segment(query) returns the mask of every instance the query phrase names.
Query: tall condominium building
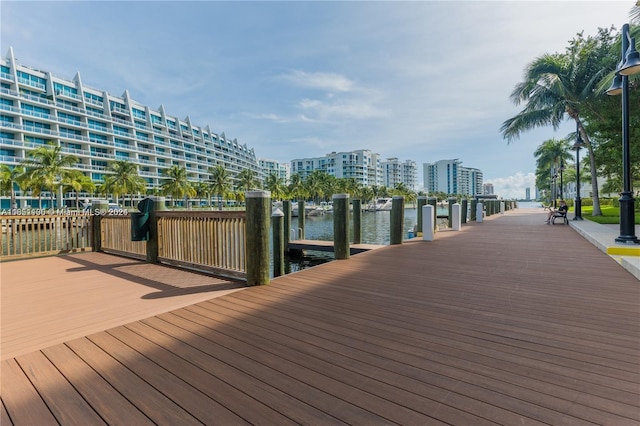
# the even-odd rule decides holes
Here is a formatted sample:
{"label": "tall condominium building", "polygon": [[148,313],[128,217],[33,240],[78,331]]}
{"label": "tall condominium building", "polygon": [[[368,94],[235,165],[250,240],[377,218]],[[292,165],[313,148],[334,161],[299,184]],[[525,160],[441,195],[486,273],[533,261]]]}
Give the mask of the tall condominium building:
{"label": "tall condominium building", "polygon": [[382,185],[383,181],[381,161],[379,155],[371,152],[370,150],[359,150],[348,152],[332,152],[324,157],[291,159],[291,174],[299,174],[303,179],[316,170],[323,171],[338,178],[353,178],[359,184],[365,186]]}
{"label": "tall condominium building", "polygon": [[487,183],[483,185],[483,194],[486,195],[493,195],[494,193],[494,185],[491,183]]}
{"label": "tall condominium building", "polygon": [[285,182],[289,180],[290,174],[290,165],[285,163],[280,163],[274,160],[259,158],[258,162],[263,173],[265,177],[275,173],[278,177],[282,178]]}
{"label": "tall condominium building", "polygon": [[78,72],[71,81],[55,77],[48,71],[37,70],[18,63],[11,48],[5,58],[0,59],[0,160],[1,164],[18,165],[34,148],[50,143],[60,146],[65,154],[75,155],[79,160],[73,167],[99,183],[103,181],[109,162],[115,160],[127,160],[136,164],[149,189],[158,188],[163,181],[162,171],[174,165],[186,168],[190,180],[203,181],[210,179],[208,168],[222,164],[234,178],[243,169],[252,169],[264,178],[253,149],[212,131],[208,125],[203,127],[191,122],[188,116],[183,120],[167,114],[163,105],[156,110],[140,104],[131,98],[126,89],[121,97],[85,86]]}
{"label": "tall condominium building", "polygon": [[483,194],[483,175],[480,170],[461,166],[462,162],[456,158],[452,160],[441,160],[434,163],[427,163],[423,164],[423,175],[425,191],[429,193],[442,192],[448,194],[471,195],[471,196]]}
{"label": "tall condominium building", "polygon": [[383,176],[383,185],[389,188],[393,188],[400,183],[407,187],[408,189],[415,190],[417,183],[417,167],[415,162],[411,160],[407,160],[404,162],[400,162],[397,158],[388,158],[386,161],[382,162]]}

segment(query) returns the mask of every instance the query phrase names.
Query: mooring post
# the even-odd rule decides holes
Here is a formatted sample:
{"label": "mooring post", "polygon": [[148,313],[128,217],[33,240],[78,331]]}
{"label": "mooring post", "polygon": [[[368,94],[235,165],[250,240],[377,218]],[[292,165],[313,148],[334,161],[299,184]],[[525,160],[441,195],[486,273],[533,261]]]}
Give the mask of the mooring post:
{"label": "mooring post", "polygon": [[91,205],[92,225],[92,249],[95,253],[101,251],[101,238],[102,234],[101,219],[104,214],[108,211],[108,200],[94,200]]}
{"label": "mooring post", "polygon": [[350,255],[349,238],[349,194],[334,194],[332,198],[333,202],[333,220],[334,242],[334,254],[336,260],[340,260],[349,259]]}
{"label": "mooring post", "polygon": [[476,222],[477,222],[481,223],[483,220],[483,203],[479,201],[478,200],[476,207]]}
{"label": "mooring post", "polygon": [[505,201],[500,201],[500,214],[504,214],[505,212]]}
{"label": "mooring post", "polygon": [[435,221],[435,206],[428,204],[422,207],[423,224],[422,231],[422,237],[424,241],[434,241],[435,229],[434,223]]}
{"label": "mooring post", "polygon": [[283,225],[284,229],[284,243],[285,251],[288,251],[289,241],[290,243],[291,221],[291,200],[284,200],[282,204],[283,208],[282,210],[284,217]]}
{"label": "mooring post", "polygon": [[305,213],[306,215],[305,206],[305,202],[303,201],[298,201],[298,227],[300,231],[299,239],[305,239]]}
{"label": "mooring post", "polygon": [[451,209],[452,214],[451,215],[452,229],[455,231],[459,231],[461,228],[461,205],[458,203],[454,203]]}
{"label": "mooring post", "polygon": [[422,235],[423,223],[424,218],[423,217],[423,207],[426,205],[427,201],[427,197],[425,196],[418,196],[417,201],[417,230],[416,228],[417,235],[415,236],[420,236]]}
{"label": "mooring post", "polygon": [[283,226],[285,214],[278,208],[276,208],[271,217],[272,221],[273,249],[273,274],[275,278],[284,274],[284,267],[285,237],[284,226]]}
{"label": "mooring post", "polygon": [[476,221],[476,215],[477,203],[479,202],[475,198],[471,200],[470,207],[469,211],[470,215],[469,221],[472,222],[472,221]]}
{"label": "mooring post", "polygon": [[271,281],[269,275],[270,267],[269,260],[270,256],[269,249],[269,239],[271,208],[270,192],[259,190],[257,191],[247,191],[245,196],[246,202],[246,251],[245,255],[247,282],[247,286],[263,285],[267,284]]}
{"label": "mooring post", "polygon": [[390,215],[390,245],[398,244],[402,244],[403,237],[404,217],[404,196],[393,196],[392,201],[392,209]]}
{"label": "mooring post", "polygon": [[165,201],[165,197],[153,196],[154,197],[149,197],[152,203],[149,213],[149,237],[147,241],[147,249],[146,258],[148,263],[158,263],[159,249],[158,226],[158,216],[156,212],[166,210]]}
{"label": "mooring post", "polygon": [[361,204],[361,200],[357,199],[352,200],[353,218],[353,244],[361,244],[361,219],[362,213]]}

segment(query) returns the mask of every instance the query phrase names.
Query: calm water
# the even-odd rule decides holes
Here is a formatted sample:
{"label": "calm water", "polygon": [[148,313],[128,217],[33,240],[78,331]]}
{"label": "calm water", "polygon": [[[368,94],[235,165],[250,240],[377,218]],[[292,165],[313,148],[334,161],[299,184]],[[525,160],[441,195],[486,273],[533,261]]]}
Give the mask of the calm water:
{"label": "calm water", "polygon": [[[378,212],[363,212],[361,218],[361,243],[366,244],[373,244],[388,245],[390,241],[390,211],[380,211]],[[333,241],[333,214],[326,214],[323,216],[305,217],[305,239]],[[333,253],[310,251],[306,251],[302,258],[289,257],[285,262],[286,273],[293,272],[333,260]],[[405,209],[403,232],[403,238],[408,239],[408,231],[413,229],[417,222],[417,209]],[[292,218],[291,229],[298,230],[298,218]],[[353,229],[351,228],[350,241],[353,241]],[[438,211],[438,214],[446,214],[446,211]]]}

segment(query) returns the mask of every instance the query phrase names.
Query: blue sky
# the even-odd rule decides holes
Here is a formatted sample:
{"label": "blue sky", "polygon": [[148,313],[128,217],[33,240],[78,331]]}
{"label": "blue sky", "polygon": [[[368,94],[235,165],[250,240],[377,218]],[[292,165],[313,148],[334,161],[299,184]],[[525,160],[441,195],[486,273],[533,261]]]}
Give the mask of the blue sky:
{"label": "blue sky", "polygon": [[535,1],[293,2],[144,1],[78,2],[0,1],[0,54],[5,55],[11,45],[19,62],[70,80],[79,71],[84,85],[121,95],[126,88],[134,100],[154,108],[164,105],[167,113],[204,126],[255,149],[256,156],[287,162],[294,158],[322,156],[333,151],[371,150],[384,156],[416,161],[422,179],[422,164],[443,159],[460,158],[464,166],[480,168],[502,197],[524,197],[524,187],[533,187],[534,151],[545,139],[565,137],[575,127],[568,122],[555,133],[551,127],[529,132],[509,145],[498,132],[502,122],[519,112],[508,97],[530,61],[543,54],[563,51],[576,33],[595,34],[598,27],[623,26],[635,1]]}

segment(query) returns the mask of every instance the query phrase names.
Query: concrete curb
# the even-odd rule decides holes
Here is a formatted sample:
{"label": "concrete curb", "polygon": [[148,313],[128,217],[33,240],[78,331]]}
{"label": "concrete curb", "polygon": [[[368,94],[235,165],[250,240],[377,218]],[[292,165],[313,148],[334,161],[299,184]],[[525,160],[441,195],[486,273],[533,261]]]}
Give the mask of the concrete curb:
{"label": "concrete curb", "polygon": [[615,238],[619,235],[618,226],[604,225],[588,220],[576,221],[570,220],[569,225],[588,241],[605,253],[614,259],[624,268],[640,281],[640,245],[628,245],[615,242]]}

